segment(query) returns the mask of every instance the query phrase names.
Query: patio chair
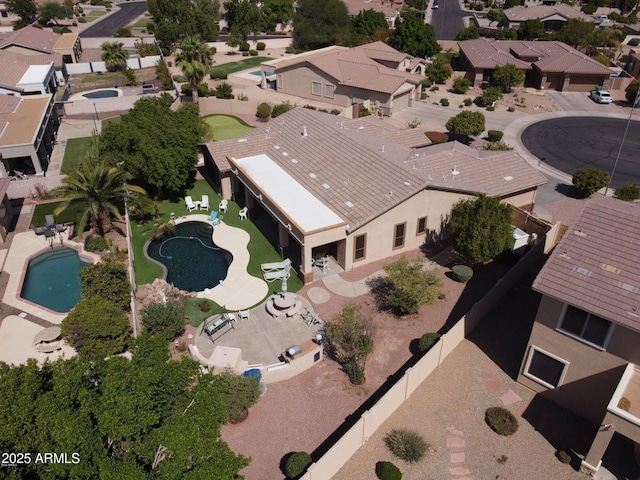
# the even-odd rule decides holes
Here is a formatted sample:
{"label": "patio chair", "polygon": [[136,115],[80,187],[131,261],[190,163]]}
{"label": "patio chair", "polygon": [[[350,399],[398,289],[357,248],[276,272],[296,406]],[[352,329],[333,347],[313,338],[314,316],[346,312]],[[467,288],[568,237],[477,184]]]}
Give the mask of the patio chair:
{"label": "patio chair", "polygon": [[49,214],[45,216],[45,226],[46,228],[51,229],[55,228],[57,224],[56,223],[53,214]]}
{"label": "patio chair", "polygon": [[219,205],[219,211],[222,212],[226,213],[227,212],[228,204],[228,200],[224,199],[222,199]]}
{"label": "patio chair", "polygon": [[288,258],[280,262],[277,262],[265,263],[261,265],[261,269],[265,272],[270,271],[278,271],[286,269],[291,265],[291,260]]}
{"label": "patio chair", "polygon": [[326,256],[318,259],[312,259],[312,265],[321,269],[323,273],[326,273],[328,269],[329,265],[329,258],[330,257]]}
{"label": "patio chair", "polygon": [[241,320],[248,320],[250,317],[250,310],[240,310],[239,312],[238,310],[238,315]]}
{"label": "patio chair", "polygon": [[247,218],[248,209],[246,206],[240,210],[239,213],[240,220],[248,219]]}
{"label": "patio chair", "polygon": [[185,198],[186,208],[187,208],[189,212],[193,211],[197,209],[197,207],[193,201],[191,196],[186,196]]}
{"label": "patio chair", "polygon": [[208,195],[203,195],[200,204],[200,210],[209,210],[210,206],[209,203],[209,199]]}

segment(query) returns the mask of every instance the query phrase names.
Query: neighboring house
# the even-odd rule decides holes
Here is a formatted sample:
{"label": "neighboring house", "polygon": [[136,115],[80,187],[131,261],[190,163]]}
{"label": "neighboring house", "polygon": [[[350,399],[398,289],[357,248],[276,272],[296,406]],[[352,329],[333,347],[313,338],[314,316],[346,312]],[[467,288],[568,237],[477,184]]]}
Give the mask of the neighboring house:
{"label": "neighboring house", "polygon": [[[298,55],[294,57],[268,61],[261,64],[263,88],[267,88],[268,84],[279,92],[306,99],[320,101],[343,109],[365,103],[375,113],[389,116],[402,109],[411,106],[413,102],[420,99],[420,84],[424,77],[425,62],[398,51],[381,42],[374,42],[369,44],[351,48],[333,46]],[[267,77],[275,78],[269,83]]]}
{"label": "neighboring house", "polygon": [[496,67],[512,64],[526,73],[525,84],[540,89],[553,89],[561,91],[591,91],[597,86],[608,87],[610,78],[615,72],[566,44],[556,41],[525,41],[495,40],[484,38],[458,42],[460,50],[460,59],[467,71],[467,76],[476,86],[489,81]]}
{"label": "neighboring house", "polygon": [[53,94],[21,96],[0,95],[0,177],[12,176],[16,170],[23,173],[40,175],[46,172],[59,124],[59,120],[55,114]]}
{"label": "neighboring house", "polygon": [[[400,12],[402,9],[403,1],[395,2],[392,0],[345,0],[349,15],[354,16],[358,14],[362,11],[371,9],[384,14],[390,29],[394,29],[396,20],[400,17]],[[425,5],[428,5],[428,0],[425,0]]]}
{"label": "neighboring house", "polygon": [[441,239],[453,205],[458,201],[483,193],[528,210],[532,209],[538,187],[546,182],[545,178],[514,151],[483,151],[455,142],[429,146],[427,137],[418,129],[400,129],[373,117],[349,120],[303,108],[296,108],[237,139],[202,144],[207,176],[223,196],[249,208],[249,215],[284,257],[289,257],[305,282],[313,280],[312,258],[321,252],[331,255],[345,271],[404,252]]}
{"label": "neighboring house", "polygon": [[558,3],[554,5],[518,6],[503,10],[504,16],[503,20],[499,23],[499,27],[519,29],[520,24],[528,20],[540,19],[544,26],[547,32],[558,31],[564,24],[567,20],[572,18],[590,22],[594,22],[594,18],[569,5],[562,3]]}
{"label": "neighboring house", "polygon": [[640,204],[606,198],[588,201],[576,220],[552,253],[533,284],[533,289],[542,296],[518,377],[519,382],[599,426],[594,440],[582,464],[582,470],[592,474],[598,470],[603,456],[615,432],[640,444],[640,265],[638,261],[640,249]]}
{"label": "neighboring house", "polygon": [[627,62],[625,69],[632,77],[636,79],[640,79],[640,55],[634,49],[630,49]]}
{"label": "neighboring house", "polygon": [[[0,50],[0,83],[0,94],[15,95],[54,94],[57,90],[58,85],[53,62],[46,63],[41,63],[50,58],[46,56],[24,56]],[[36,62],[34,65],[29,62]]]}

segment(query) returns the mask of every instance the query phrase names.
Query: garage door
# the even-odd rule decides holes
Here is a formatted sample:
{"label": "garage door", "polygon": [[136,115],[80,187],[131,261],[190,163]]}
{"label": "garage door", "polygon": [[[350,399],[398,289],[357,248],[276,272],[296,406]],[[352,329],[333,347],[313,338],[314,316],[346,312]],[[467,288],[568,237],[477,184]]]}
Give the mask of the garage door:
{"label": "garage door", "polygon": [[394,98],[393,103],[392,112],[397,112],[409,106],[409,98],[411,91],[407,91]]}
{"label": "garage door", "polygon": [[547,89],[561,90],[562,86],[562,81],[563,75],[561,74],[548,74],[546,80],[544,87]]}
{"label": "garage door", "polygon": [[570,77],[570,82],[568,87],[568,91],[579,92],[587,92],[595,89],[596,85],[600,85],[599,84],[600,77],[596,77],[587,75],[578,75]]}

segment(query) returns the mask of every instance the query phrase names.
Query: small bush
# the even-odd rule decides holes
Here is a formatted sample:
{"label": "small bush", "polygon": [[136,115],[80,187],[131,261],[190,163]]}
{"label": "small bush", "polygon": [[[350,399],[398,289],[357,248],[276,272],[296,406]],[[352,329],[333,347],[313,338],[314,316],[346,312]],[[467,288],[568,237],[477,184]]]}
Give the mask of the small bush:
{"label": "small bush", "polygon": [[211,79],[218,80],[226,80],[227,78],[227,73],[220,69],[212,68],[210,71],[210,75]]}
{"label": "small bush", "polygon": [[309,104],[305,104],[303,107],[303,108],[311,110],[316,110],[318,109],[314,106]]}
{"label": "small bush", "polygon": [[632,184],[626,185],[615,189],[614,194],[615,198],[626,201],[632,201],[640,199],[640,185],[634,183]]}
{"label": "small bush", "polygon": [[199,310],[204,313],[208,312],[211,310],[211,306],[210,302],[206,299],[202,299],[199,303]]}
{"label": "small bush", "polygon": [[503,464],[507,462],[508,458],[509,457],[503,454],[499,457],[496,458],[496,460],[499,464]]}
{"label": "small bush", "polygon": [[249,56],[249,52],[248,51],[245,51],[241,52],[241,53],[243,57],[247,57]]}
{"label": "small bush", "polygon": [[264,51],[266,47],[266,44],[263,42],[257,42],[256,46],[256,50],[260,51]]}
{"label": "small bush", "polygon": [[368,108],[361,104],[358,113],[358,117],[360,118],[372,115]]}
{"label": "small bush", "polygon": [[495,111],[495,107],[492,105],[489,106],[485,108],[487,109],[485,110],[490,111]]}
{"label": "small bush", "polygon": [[172,302],[164,303],[152,303],[143,308],[141,312],[141,316],[142,322],[146,330],[152,335],[161,334],[166,334],[172,339],[183,332],[185,327],[185,320],[184,311],[182,305]]}
{"label": "small bush", "polygon": [[582,191],[585,197],[590,196],[608,184],[610,180],[610,175],[604,170],[596,168],[582,168],[575,171],[572,178],[572,182],[575,187]]}
{"label": "small bush", "polygon": [[427,89],[432,86],[432,83],[430,79],[426,79],[421,81],[422,89]]}
{"label": "small bush", "polygon": [[468,98],[464,100],[464,105],[468,107],[472,105],[473,104],[473,100],[470,98]]}
{"label": "small bush", "polygon": [[107,239],[101,236],[94,236],[90,238],[85,242],[85,249],[90,252],[94,252],[103,251],[108,249],[108,243]]}
{"label": "small bush", "polygon": [[440,102],[442,106],[449,106],[449,100],[446,98],[442,98]]}
{"label": "small bush", "polygon": [[511,107],[508,107],[507,111],[510,112],[515,112],[515,108],[513,106],[509,106]]}
{"label": "small bush", "polygon": [[457,94],[464,94],[468,91],[471,86],[471,81],[464,77],[456,77],[453,83],[452,91]]}
{"label": "small bush", "polygon": [[249,55],[252,56],[258,56],[258,51],[256,50],[251,49],[250,51],[249,49]]}
{"label": "small bush", "polygon": [[78,23],[85,23],[87,22],[86,18],[82,17],[81,17],[77,19]]}
{"label": "small bush", "polygon": [[216,98],[223,99],[232,99],[234,98],[232,86],[225,82],[217,86],[213,92]]}
{"label": "small bush", "polygon": [[131,27],[119,27],[114,35],[114,37],[121,38],[125,38],[132,37],[132,32]]}
{"label": "small bush", "polygon": [[433,92],[440,90],[438,89],[440,88],[436,85],[432,86],[429,90]]}
{"label": "small bush", "polygon": [[431,349],[439,339],[441,335],[436,332],[431,332],[429,333],[425,333],[419,340],[418,345],[418,349],[420,353],[425,353]]}
{"label": "small bush", "polygon": [[335,115],[339,115],[341,114],[341,110],[339,109],[332,109],[330,112],[330,114]]}
{"label": "small bush", "polygon": [[394,429],[385,436],[384,441],[388,449],[397,457],[410,463],[414,463],[420,461],[425,455],[429,446],[425,441],[420,434],[412,430],[406,429]]}
{"label": "small bush", "polygon": [[312,458],[308,453],[300,451],[294,453],[286,460],[285,465],[285,473],[288,479],[293,479],[297,478],[306,471],[307,467],[312,463]]}
{"label": "small bush", "polygon": [[126,77],[127,81],[127,86],[137,86],[138,84],[137,78],[135,73],[133,69],[127,68],[122,71],[122,72],[125,77]]}
{"label": "small bush", "polygon": [[[184,83],[188,82],[188,80],[186,76],[182,75],[174,75],[173,78],[174,81],[178,83]],[[170,66],[169,64],[168,66]]]}
{"label": "small bush", "polygon": [[434,132],[428,131],[430,132],[425,132],[425,134],[431,141],[434,144],[446,143],[448,140],[448,134],[440,132]]}
{"label": "small bush", "polygon": [[427,93],[423,91],[422,93],[421,91],[421,97],[420,95],[421,100],[426,100],[424,99],[428,98],[428,94]]}
{"label": "small bush", "polygon": [[565,464],[569,464],[571,461],[571,455],[570,455],[563,450],[560,450],[555,453],[556,458],[562,463]]}
{"label": "small bush", "polygon": [[518,430],[519,426],[517,418],[507,409],[502,407],[489,407],[485,413],[485,420],[492,430],[500,435],[507,436],[513,435]]}
{"label": "small bush", "polygon": [[275,118],[281,115],[294,108],[296,106],[293,104],[287,100],[287,101],[275,105],[272,110],[272,118]]}
{"label": "small bush", "polygon": [[248,52],[250,49],[250,44],[246,42],[244,42],[240,44],[239,49],[242,52]]}
{"label": "small bush", "polygon": [[267,120],[271,117],[272,113],[272,107],[269,103],[265,102],[263,102],[258,105],[256,113],[256,117],[263,121]]}
{"label": "small bush", "polygon": [[455,281],[462,283],[465,283],[471,279],[473,275],[473,270],[469,267],[465,265],[457,265],[452,268],[452,273]]}
{"label": "small bush", "polygon": [[498,142],[502,139],[504,134],[502,131],[496,130],[488,130],[488,140],[491,142]]}
{"label": "small bush", "polygon": [[375,468],[376,474],[379,480],[402,480],[402,474],[400,470],[393,463],[386,461],[382,462],[377,462]]}

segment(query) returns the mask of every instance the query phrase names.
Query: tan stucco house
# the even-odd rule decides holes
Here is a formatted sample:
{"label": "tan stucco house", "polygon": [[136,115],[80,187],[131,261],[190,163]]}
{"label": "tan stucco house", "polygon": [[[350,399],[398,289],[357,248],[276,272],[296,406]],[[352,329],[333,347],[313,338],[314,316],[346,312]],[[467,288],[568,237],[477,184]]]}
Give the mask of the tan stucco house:
{"label": "tan stucco house", "polygon": [[607,198],[589,201],[554,250],[533,284],[533,289],[542,295],[518,377],[519,382],[599,426],[593,442],[582,463],[582,471],[591,474],[597,471],[610,441],[616,433],[640,444],[640,264],[637,259],[640,248],[640,204]]}
{"label": "tan stucco house", "polygon": [[504,16],[503,20],[499,23],[499,27],[518,29],[523,22],[530,20],[540,19],[546,31],[558,31],[565,23],[569,19],[577,19],[589,22],[594,22],[594,18],[567,4],[563,3],[557,3],[553,5],[537,5],[533,6],[525,5],[520,5],[503,10]]}
{"label": "tan stucco house", "polygon": [[314,100],[330,104],[342,109],[363,103],[375,113],[388,116],[404,108],[411,106],[413,102],[420,99],[420,83],[424,78],[425,61],[398,51],[381,42],[374,42],[369,44],[351,48],[332,46],[287,58],[268,61],[261,64],[263,88],[273,88],[279,92],[291,95],[302,99]]}
{"label": "tan stucco house", "polygon": [[481,193],[500,198],[513,205],[529,210],[533,207],[538,187],[546,182],[545,178],[514,151],[498,152],[482,151],[454,142],[430,146],[428,138],[418,129],[401,129],[373,117],[351,120],[302,108],[295,108],[238,139],[202,144],[207,175],[221,195],[249,208],[249,216],[285,257],[290,257],[299,274],[307,282],[313,279],[312,259],[321,252],[334,258],[340,268],[347,270],[411,250],[441,238],[453,204]]}
{"label": "tan stucco house", "polygon": [[555,41],[540,41],[498,40],[481,38],[458,42],[461,61],[467,72],[466,76],[477,86],[489,81],[496,67],[512,63],[526,74],[525,85],[540,89],[552,89],[562,91],[581,91],[586,92],[592,90],[597,86],[607,88],[611,77],[615,72],[575,49],[561,42]]}

